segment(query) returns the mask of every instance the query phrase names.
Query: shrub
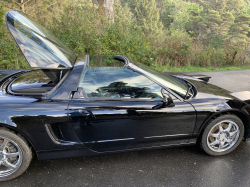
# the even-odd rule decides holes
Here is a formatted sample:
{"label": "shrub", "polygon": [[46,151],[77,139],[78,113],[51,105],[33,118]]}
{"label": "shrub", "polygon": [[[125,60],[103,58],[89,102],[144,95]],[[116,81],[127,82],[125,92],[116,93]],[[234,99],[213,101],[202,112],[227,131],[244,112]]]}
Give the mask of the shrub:
{"label": "shrub", "polygon": [[15,42],[7,29],[6,24],[5,26],[3,18],[4,16],[4,12],[2,6],[0,6],[0,50],[1,48],[0,55],[0,69],[28,69],[29,67],[23,56],[17,46]]}
{"label": "shrub", "polygon": [[[52,32],[75,52],[76,54],[81,55],[89,54],[92,55],[115,55],[119,54],[121,55],[125,55],[131,58],[147,63],[149,62],[148,58],[152,52],[152,50],[149,45],[149,41],[147,37],[143,34],[141,30],[137,28],[134,28],[134,21],[132,18],[125,23],[123,18],[116,19],[114,24],[110,25],[108,20],[99,15],[97,9],[93,7],[92,8],[88,8],[80,6],[75,6],[71,6],[66,8],[65,13],[61,18],[54,19],[51,25],[47,25]],[[120,6],[116,6],[117,9],[121,8]],[[128,15],[125,12],[124,16]]]}
{"label": "shrub", "polygon": [[[250,59],[247,55],[247,43],[239,43],[231,44],[220,35],[210,35],[214,37],[208,40],[206,44],[201,41],[202,36],[195,37],[195,32],[181,27],[174,26],[177,22],[167,24],[168,28],[162,29],[158,14],[154,16],[148,14],[148,19],[152,19],[149,25],[143,18],[148,13],[144,11],[140,16],[134,17],[140,12],[138,8],[132,11],[127,5],[121,6],[118,0],[115,3],[115,21],[112,25],[103,14],[99,14],[98,6],[93,4],[91,0],[83,0],[79,1],[73,1],[66,7],[59,6],[58,10],[54,9],[55,14],[51,18],[52,10],[48,16],[37,17],[35,18],[78,55],[123,55],[152,67],[160,69],[164,69],[170,66],[175,67],[179,67],[191,65],[203,67],[221,67],[231,65],[244,65],[250,63]],[[29,65],[18,48],[3,22],[3,19],[0,19],[0,46],[1,50],[0,55],[0,69],[28,69]],[[191,3],[188,10],[179,19],[191,11],[192,22],[205,26],[202,21],[200,13],[203,9]],[[0,7],[0,17],[3,18],[4,13],[2,7]],[[136,5],[137,0],[129,0],[130,4]],[[143,7],[139,2],[141,10],[148,10],[148,6]],[[147,28],[154,24],[154,32]],[[157,8],[154,6],[151,12],[158,12]],[[233,27],[237,30],[240,25],[240,21],[237,26]],[[170,19],[177,19],[178,14]],[[156,2],[152,0],[144,2]],[[195,24],[192,26],[199,28]],[[243,20],[242,15],[239,19]],[[195,20],[199,20],[199,24]],[[225,33],[228,30],[224,29]]]}

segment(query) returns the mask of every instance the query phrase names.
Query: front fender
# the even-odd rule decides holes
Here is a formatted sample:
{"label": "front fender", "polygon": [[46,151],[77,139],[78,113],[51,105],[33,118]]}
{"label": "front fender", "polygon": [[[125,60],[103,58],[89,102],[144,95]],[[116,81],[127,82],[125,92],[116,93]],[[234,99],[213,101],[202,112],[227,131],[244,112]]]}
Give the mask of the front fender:
{"label": "front fender", "polygon": [[[250,105],[249,105],[245,102],[238,100],[234,99],[216,98],[198,98],[200,99],[195,99],[190,101],[190,102],[194,107],[197,113],[197,118],[195,128],[193,134],[193,138],[195,139],[199,137],[202,133],[205,127],[210,120],[224,114],[231,114],[235,115],[241,119],[244,124],[245,127],[244,140],[249,137],[250,118],[249,114],[250,114]],[[249,109],[249,113],[248,110],[247,109]]]}

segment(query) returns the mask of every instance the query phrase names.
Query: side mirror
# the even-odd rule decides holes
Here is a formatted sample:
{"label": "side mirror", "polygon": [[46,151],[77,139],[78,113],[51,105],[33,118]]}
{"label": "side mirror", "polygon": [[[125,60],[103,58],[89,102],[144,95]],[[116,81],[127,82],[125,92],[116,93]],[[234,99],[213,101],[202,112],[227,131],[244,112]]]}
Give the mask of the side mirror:
{"label": "side mirror", "polygon": [[161,92],[163,96],[163,103],[161,107],[163,108],[166,107],[174,107],[175,105],[173,101],[173,100],[170,95],[166,90],[162,88]]}
{"label": "side mirror", "polygon": [[165,108],[168,107],[174,107],[175,105],[173,101],[173,100],[168,92],[162,88],[161,92],[163,96],[163,98],[162,103],[159,104],[153,107],[153,109]]}

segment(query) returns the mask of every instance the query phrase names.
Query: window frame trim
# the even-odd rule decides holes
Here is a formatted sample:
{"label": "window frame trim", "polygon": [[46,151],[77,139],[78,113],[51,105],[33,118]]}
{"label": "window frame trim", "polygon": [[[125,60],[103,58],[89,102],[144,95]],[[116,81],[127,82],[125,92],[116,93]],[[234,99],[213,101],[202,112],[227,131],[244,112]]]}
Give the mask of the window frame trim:
{"label": "window frame trim", "polygon": [[147,99],[141,98],[143,99],[133,98],[127,98],[129,99],[121,98],[90,98],[81,97],[77,98],[73,98],[72,101],[82,100],[87,101],[119,101],[134,102],[139,102],[137,101],[145,102],[145,101],[149,102],[153,102],[157,101],[162,102],[162,99]]}

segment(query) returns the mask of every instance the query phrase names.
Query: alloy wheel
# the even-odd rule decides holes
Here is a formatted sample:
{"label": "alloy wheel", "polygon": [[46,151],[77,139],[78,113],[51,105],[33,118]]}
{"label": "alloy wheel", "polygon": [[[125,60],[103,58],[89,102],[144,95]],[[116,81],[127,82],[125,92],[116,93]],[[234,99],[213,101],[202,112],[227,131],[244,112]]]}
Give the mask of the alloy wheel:
{"label": "alloy wheel", "polygon": [[223,152],[228,150],[234,146],[238,140],[240,133],[240,129],[238,125],[233,121],[229,120],[226,120],[222,121],[213,126],[208,134],[207,139],[207,144],[209,148],[213,151],[218,152]]}
{"label": "alloy wheel", "polygon": [[15,142],[5,137],[0,136],[0,178],[8,176],[12,174],[16,171],[18,170],[22,163],[22,158],[23,158],[21,149],[19,147]]}

